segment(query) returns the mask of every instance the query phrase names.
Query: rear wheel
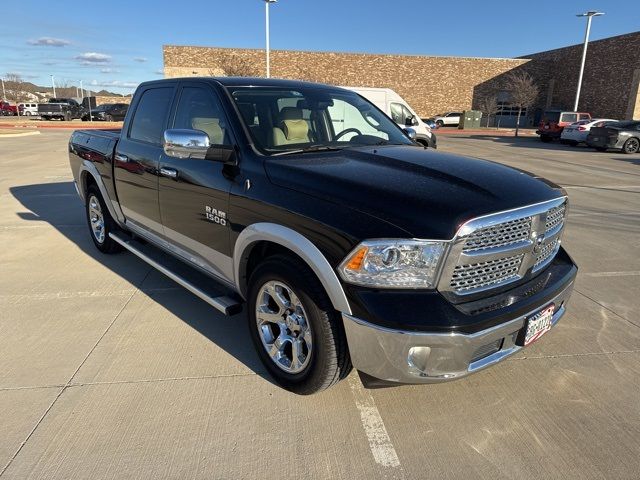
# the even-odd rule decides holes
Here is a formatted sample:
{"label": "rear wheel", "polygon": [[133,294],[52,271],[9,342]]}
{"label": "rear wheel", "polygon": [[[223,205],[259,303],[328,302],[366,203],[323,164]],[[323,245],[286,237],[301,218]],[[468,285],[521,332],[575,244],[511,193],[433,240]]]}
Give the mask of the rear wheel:
{"label": "rear wheel", "polygon": [[622,150],[624,153],[629,154],[637,153],[640,149],[640,141],[638,138],[632,137],[627,140],[624,144]]}
{"label": "rear wheel", "polygon": [[437,127],[440,128],[444,126],[444,122],[442,120],[438,120],[435,122]]}
{"label": "rear wheel", "polygon": [[112,122],[113,120],[113,119],[112,115],[106,115],[105,120],[108,122]]}
{"label": "rear wheel", "polygon": [[311,394],[324,390],[348,375],[351,366],[344,329],[339,315],[334,309],[322,285],[308,266],[299,260],[287,255],[274,255],[260,264],[251,275],[249,284],[248,307],[249,330],[260,359],[275,380],[286,389],[299,394]]}
{"label": "rear wheel", "polygon": [[121,251],[122,247],[109,236],[109,233],[118,230],[118,226],[112,218],[96,185],[91,185],[87,191],[86,206],[86,217],[92,239],[95,245],[101,252],[109,254]]}

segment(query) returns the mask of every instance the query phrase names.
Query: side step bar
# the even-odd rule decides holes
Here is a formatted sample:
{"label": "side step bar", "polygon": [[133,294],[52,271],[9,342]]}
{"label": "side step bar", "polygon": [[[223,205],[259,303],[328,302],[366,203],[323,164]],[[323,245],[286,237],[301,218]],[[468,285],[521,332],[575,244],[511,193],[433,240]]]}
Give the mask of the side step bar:
{"label": "side step bar", "polygon": [[[193,275],[186,274],[188,270],[193,270],[186,265],[182,265],[183,268],[171,268],[171,263],[182,262],[161,252],[153,247],[149,247],[141,244],[135,240],[120,232],[110,232],[109,236],[126,249],[153,267],[221,312],[226,315],[233,315],[240,312],[242,308],[241,302],[229,296],[223,295],[219,295],[220,292],[213,289],[209,292],[195,285],[194,278],[203,281],[198,283],[208,284],[215,283],[215,280],[208,277],[195,271],[191,272]],[[179,274],[174,270],[185,270],[185,274]],[[188,279],[187,276],[193,276],[194,279]]]}

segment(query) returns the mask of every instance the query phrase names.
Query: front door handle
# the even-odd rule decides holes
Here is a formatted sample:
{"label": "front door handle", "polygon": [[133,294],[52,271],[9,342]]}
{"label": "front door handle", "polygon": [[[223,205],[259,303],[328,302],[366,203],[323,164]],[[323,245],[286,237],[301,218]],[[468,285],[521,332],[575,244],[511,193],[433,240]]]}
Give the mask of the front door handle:
{"label": "front door handle", "polygon": [[127,163],[129,160],[127,156],[125,155],[119,154],[115,154],[115,160],[123,163]]}
{"label": "front door handle", "polygon": [[178,172],[176,169],[165,167],[161,167],[160,170],[160,174],[166,177],[173,178],[173,179],[177,178]]}

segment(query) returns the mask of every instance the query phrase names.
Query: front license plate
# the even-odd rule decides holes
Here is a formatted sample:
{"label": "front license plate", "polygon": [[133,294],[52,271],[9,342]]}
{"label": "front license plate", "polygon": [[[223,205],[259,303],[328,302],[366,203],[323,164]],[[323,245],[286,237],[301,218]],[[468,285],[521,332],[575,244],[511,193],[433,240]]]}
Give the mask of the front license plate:
{"label": "front license plate", "polygon": [[551,329],[553,314],[555,309],[555,305],[551,305],[529,318],[527,322],[523,345],[526,346],[534,342]]}

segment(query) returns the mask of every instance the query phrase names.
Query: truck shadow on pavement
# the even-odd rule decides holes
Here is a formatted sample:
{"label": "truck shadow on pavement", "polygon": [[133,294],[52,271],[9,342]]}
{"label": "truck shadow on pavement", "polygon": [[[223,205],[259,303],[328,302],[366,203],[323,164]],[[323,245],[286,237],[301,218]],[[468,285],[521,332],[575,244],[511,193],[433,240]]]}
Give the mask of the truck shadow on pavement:
{"label": "truck shadow on pavement", "polygon": [[[11,187],[10,191],[14,198],[29,212],[18,212],[18,216],[25,222],[46,222],[54,228],[87,255],[111,270],[146,295],[257,374],[268,381],[274,383],[260,362],[249,335],[245,312],[229,317],[225,316],[127,251],[113,255],[107,255],[98,251],[93,244],[86,224],[84,207],[78,197],[72,182],[57,182]],[[73,269],[69,269],[69,275],[73,275]],[[212,376],[216,376],[216,372],[212,371]]]}

